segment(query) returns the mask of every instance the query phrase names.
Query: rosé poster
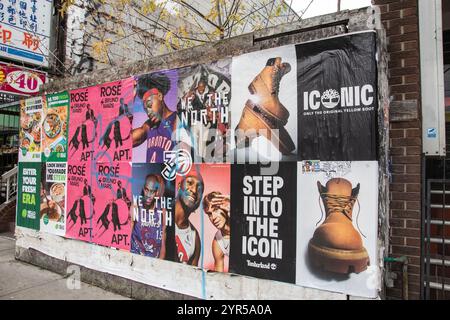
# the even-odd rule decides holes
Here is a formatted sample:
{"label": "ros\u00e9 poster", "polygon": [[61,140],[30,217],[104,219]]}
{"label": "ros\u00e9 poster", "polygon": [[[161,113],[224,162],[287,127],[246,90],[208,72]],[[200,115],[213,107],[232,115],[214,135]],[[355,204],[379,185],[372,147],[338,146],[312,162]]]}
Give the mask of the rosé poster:
{"label": "ros\u00e9 poster", "polygon": [[131,131],[133,118],[132,113],[132,105],[134,97],[134,86],[135,82],[134,78],[129,78],[124,80],[104,84],[98,87],[97,96],[95,99],[97,103],[94,108],[94,112],[98,115],[96,120],[98,123],[98,138],[95,145],[95,158],[97,162],[102,162],[131,161],[132,157],[132,146]]}
{"label": "ros\u00e9 poster", "polygon": [[113,164],[104,162],[106,163],[96,163],[95,167],[95,171],[92,175],[92,190],[95,200],[92,224],[93,228],[93,242],[101,245],[128,250],[130,249],[130,240],[131,224],[130,213],[132,201],[131,188],[131,165],[127,162],[118,162]]}

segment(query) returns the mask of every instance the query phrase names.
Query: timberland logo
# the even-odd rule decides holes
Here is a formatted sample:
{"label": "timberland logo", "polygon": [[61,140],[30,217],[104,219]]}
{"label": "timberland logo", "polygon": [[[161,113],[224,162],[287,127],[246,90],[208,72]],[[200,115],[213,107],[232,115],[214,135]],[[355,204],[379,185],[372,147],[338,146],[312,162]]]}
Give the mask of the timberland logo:
{"label": "timberland logo", "polygon": [[277,268],[277,265],[274,263],[267,263],[257,262],[249,260],[247,260],[247,266],[250,267],[261,269],[274,270],[278,269]]}
{"label": "timberland logo", "polygon": [[[344,87],[339,90],[331,89],[325,90],[322,94],[319,90],[314,90],[310,92],[303,92],[303,103],[305,112],[312,111],[318,111],[323,107],[327,110],[331,110],[337,107],[345,108],[362,107],[368,107],[372,105],[374,101],[374,87],[368,84],[363,86]],[[361,111],[367,111],[366,109]]]}

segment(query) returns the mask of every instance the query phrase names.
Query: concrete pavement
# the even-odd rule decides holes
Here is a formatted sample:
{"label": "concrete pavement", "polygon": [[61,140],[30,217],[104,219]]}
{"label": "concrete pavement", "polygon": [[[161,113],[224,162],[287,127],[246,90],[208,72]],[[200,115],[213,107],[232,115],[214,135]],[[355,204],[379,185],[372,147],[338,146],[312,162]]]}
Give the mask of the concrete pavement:
{"label": "concrete pavement", "polygon": [[21,300],[98,300],[128,300],[129,298],[125,297],[109,292],[97,287],[81,282],[80,289],[69,289],[68,280],[61,275],[18,261],[14,260],[15,242],[11,234],[0,234],[0,300],[8,300],[12,299]]}

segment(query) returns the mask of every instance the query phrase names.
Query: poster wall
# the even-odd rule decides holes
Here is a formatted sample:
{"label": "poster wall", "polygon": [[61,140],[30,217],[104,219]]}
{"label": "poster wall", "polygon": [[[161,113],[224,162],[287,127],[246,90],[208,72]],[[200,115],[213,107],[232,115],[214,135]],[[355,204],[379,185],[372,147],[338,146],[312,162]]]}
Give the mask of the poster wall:
{"label": "poster wall", "polygon": [[42,141],[42,131],[43,111],[46,100],[41,96],[35,97],[20,101],[20,120],[19,141],[20,145],[19,150],[19,162],[37,162],[41,161]]}
{"label": "poster wall", "polygon": [[44,106],[44,117],[42,127],[43,144],[42,149],[43,152],[42,157],[42,161],[67,161],[67,149],[69,114],[69,96],[68,92],[64,92],[60,93],[46,95],[46,103]]}
{"label": "poster wall", "polygon": [[306,162],[298,162],[298,184],[299,188],[297,207],[297,239],[296,284],[309,287],[340,292],[357,296],[377,297],[378,286],[377,246],[378,196],[378,163],[374,161],[342,162],[320,162],[314,169]]}
{"label": "poster wall", "polygon": [[41,163],[37,162],[19,162],[18,169],[18,193],[17,202],[16,223],[18,226],[25,227],[36,230],[40,230],[40,192],[41,170]]}
{"label": "poster wall", "polygon": [[[182,263],[211,272],[226,272],[359,296],[376,297],[378,291],[377,230],[378,226],[377,95],[375,32],[365,32],[265,50],[205,64],[155,72],[99,85],[25,100],[21,104],[19,174],[17,225],[118,249],[152,258]],[[269,160],[272,171],[263,163]]]}
{"label": "poster wall", "polygon": [[62,236],[65,236],[66,214],[67,182],[67,162],[44,162],[42,164],[40,192],[40,230],[50,233]]}
{"label": "poster wall", "polygon": [[295,283],[296,235],[296,197],[290,196],[297,193],[297,183],[296,178],[297,164],[293,162],[285,162],[279,169],[276,175],[262,175],[259,165],[241,164],[232,166],[231,179],[231,228],[232,232],[231,243],[230,270],[235,273],[291,283]]}

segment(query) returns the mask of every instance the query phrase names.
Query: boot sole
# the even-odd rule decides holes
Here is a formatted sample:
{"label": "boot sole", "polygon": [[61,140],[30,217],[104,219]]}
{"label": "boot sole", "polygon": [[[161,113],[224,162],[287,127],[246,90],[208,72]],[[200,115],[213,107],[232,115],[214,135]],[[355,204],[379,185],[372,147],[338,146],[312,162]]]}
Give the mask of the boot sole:
{"label": "boot sole", "polygon": [[370,264],[370,260],[366,249],[364,247],[360,250],[345,250],[335,249],[317,245],[310,242],[309,245],[309,255],[314,266],[326,271],[334,273],[342,274],[359,273],[365,271]]}
{"label": "boot sole", "polygon": [[[258,135],[262,135],[266,137],[271,142],[272,131],[276,128],[274,128],[270,125],[270,121],[266,119],[252,108],[253,104],[248,100],[245,106],[239,123],[236,129],[247,130],[256,130]],[[278,142],[278,147],[280,151],[283,155],[290,155],[295,148],[295,146],[292,140],[287,131],[284,127],[277,128],[279,131],[279,135],[273,135],[272,139]],[[238,148],[247,147],[249,146],[254,137],[244,137],[246,138],[237,141],[236,144]],[[247,123],[243,123],[243,118],[247,112]],[[258,131],[262,129],[266,130],[267,134],[261,133]],[[248,124],[251,123],[258,123],[260,126],[253,126]],[[285,141],[286,143],[282,142]]]}

